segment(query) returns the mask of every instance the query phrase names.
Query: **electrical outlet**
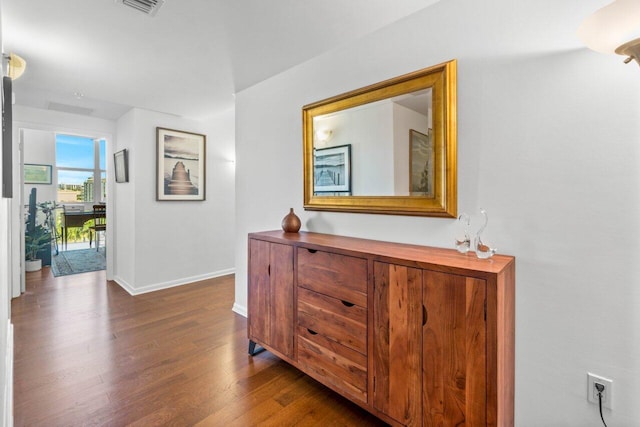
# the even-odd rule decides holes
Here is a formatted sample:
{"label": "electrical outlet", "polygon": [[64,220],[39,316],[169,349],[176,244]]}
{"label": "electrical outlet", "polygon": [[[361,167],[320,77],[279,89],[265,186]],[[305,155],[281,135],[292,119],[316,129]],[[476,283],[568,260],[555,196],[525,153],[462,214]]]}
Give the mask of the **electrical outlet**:
{"label": "electrical outlet", "polygon": [[598,384],[604,386],[604,390],[602,392],[602,407],[612,409],[613,395],[612,389],[612,385],[613,381],[609,379],[590,373],[588,373],[588,384],[587,395],[588,401],[599,405],[598,390],[595,385]]}

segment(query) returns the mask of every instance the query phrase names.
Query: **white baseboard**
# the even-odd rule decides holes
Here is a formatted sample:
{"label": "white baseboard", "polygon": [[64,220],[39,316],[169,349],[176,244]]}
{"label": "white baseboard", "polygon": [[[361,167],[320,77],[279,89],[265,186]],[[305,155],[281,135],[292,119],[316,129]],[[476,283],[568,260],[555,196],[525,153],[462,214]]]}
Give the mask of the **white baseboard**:
{"label": "white baseboard", "polygon": [[116,275],[117,276],[114,276],[112,280],[115,282],[126,291],[131,295],[135,295],[134,291],[135,291],[133,287],[126,281],[120,277]]}
{"label": "white baseboard", "polygon": [[9,321],[7,330],[6,357],[6,368],[5,377],[6,381],[5,386],[4,416],[3,425],[6,427],[13,427],[13,372],[14,350],[13,325]]}
{"label": "white baseboard", "polygon": [[134,296],[159,290],[166,289],[208,279],[229,275],[235,273],[235,268],[229,268],[231,269],[222,270],[215,272],[194,276],[174,280],[165,282],[148,285],[140,288],[136,288],[120,277],[116,275],[113,280],[130,294]]}
{"label": "white baseboard", "polygon": [[248,316],[247,309],[245,306],[238,305],[237,302],[233,304],[232,311],[246,318]]}

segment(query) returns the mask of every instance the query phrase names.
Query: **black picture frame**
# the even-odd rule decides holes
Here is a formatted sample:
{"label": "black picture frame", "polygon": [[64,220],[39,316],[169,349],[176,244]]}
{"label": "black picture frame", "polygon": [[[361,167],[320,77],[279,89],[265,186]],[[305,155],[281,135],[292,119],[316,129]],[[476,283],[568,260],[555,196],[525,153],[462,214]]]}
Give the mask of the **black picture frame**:
{"label": "black picture frame", "polygon": [[314,185],[313,189],[315,194],[323,193],[346,194],[351,193],[351,143],[344,145],[318,149],[314,149]]}
{"label": "black picture frame", "polygon": [[128,150],[124,149],[115,153],[114,154],[114,161],[115,183],[124,183],[129,182],[128,163]]}
{"label": "black picture frame", "polygon": [[1,153],[2,163],[2,198],[12,198],[13,194],[13,157],[12,153],[13,149],[12,138],[12,82],[11,78],[4,76],[2,80],[2,149]]}

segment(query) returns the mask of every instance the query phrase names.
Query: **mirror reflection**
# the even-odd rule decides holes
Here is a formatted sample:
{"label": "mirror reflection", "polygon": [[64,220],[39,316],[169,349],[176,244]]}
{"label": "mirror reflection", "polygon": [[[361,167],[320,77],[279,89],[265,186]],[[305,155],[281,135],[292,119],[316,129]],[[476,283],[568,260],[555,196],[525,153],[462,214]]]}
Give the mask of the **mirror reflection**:
{"label": "mirror reflection", "polygon": [[318,196],[420,196],[433,197],[434,181],[434,157],[432,137],[432,90],[430,88],[330,113],[313,117],[314,141],[314,194]]}

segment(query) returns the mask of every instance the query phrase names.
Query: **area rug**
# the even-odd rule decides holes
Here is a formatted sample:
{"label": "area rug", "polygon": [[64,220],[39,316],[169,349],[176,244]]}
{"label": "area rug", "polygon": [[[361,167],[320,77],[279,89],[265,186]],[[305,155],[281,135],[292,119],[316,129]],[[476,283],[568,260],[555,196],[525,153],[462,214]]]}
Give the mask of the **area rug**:
{"label": "area rug", "polygon": [[60,251],[58,255],[52,257],[52,273],[56,277],[93,271],[104,270],[106,267],[106,259],[103,247],[99,251],[92,249],[87,249],[68,251]]}

